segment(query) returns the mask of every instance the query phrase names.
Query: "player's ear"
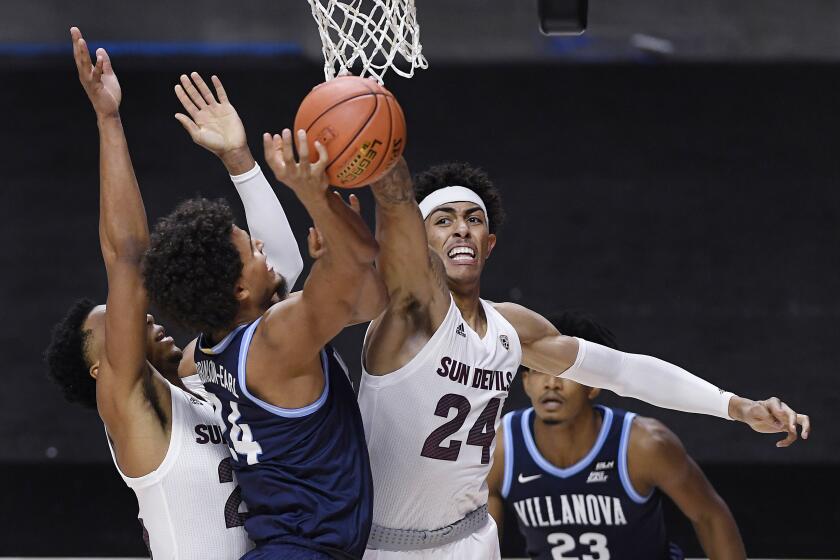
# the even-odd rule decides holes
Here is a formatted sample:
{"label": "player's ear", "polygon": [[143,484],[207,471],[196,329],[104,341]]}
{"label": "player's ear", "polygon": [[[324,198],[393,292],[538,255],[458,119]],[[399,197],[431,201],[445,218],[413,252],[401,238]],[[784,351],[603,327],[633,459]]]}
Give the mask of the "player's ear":
{"label": "player's ear", "polygon": [[489,234],[488,237],[488,246],[487,257],[488,259],[493,250],[495,246],[496,242],[497,239],[495,234]]}
{"label": "player's ear", "polygon": [[99,370],[100,363],[98,360],[92,364],[89,369],[89,374],[92,378],[96,380],[97,379]]}
{"label": "player's ear", "polygon": [[593,400],[598,397],[599,393],[600,395],[601,389],[599,388],[590,388],[588,394],[588,398],[589,400]]}
{"label": "player's ear", "polygon": [[249,290],[245,285],[238,282],[234,289],[234,295],[235,299],[239,302],[246,300],[249,296]]}

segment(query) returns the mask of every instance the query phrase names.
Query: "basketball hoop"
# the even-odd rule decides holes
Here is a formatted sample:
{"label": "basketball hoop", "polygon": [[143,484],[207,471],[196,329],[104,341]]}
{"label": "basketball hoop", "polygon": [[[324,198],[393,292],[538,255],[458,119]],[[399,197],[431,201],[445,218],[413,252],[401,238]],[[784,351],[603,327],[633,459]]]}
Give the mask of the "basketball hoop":
{"label": "basketball hoop", "polygon": [[324,71],[327,80],[352,71],[355,65],[361,65],[361,70],[353,72],[360,76],[372,76],[382,85],[385,73],[390,69],[403,77],[412,78],[415,69],[428,67],[419,39],[419,26],[416,16],[415,0],[308,0],[321,37],[325,62]]}

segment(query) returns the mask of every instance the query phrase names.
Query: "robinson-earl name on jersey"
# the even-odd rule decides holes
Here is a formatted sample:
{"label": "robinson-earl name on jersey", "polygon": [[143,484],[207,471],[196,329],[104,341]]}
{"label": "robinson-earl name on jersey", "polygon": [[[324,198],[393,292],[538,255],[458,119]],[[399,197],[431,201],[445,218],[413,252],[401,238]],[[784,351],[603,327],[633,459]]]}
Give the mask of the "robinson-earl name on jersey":
{"label": "robinson-earl name on jersey", "polygon": [[209,360],[196,361],[196,368],[200,378],[203,383],[214,383],[226,389],[238,398],[239,396],[236,388],[235,377],[225,369],[224,365],[218,365],[214,362]]}

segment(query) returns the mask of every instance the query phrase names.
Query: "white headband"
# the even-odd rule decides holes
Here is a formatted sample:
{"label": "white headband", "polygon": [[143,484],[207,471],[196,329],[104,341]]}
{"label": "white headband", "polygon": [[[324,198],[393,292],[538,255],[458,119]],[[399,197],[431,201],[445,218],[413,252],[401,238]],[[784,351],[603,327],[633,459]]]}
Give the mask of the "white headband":
{"label": "white headband", "polygon": [[473,202],[483,210],[489,227],[489,217],[484,203],[477,193],[468,188],[461,186],[449,186],[434,191],[424,198],[419,204],[422,216],[424,220],[431,214],[434,209],[443,204],[454,202]]}

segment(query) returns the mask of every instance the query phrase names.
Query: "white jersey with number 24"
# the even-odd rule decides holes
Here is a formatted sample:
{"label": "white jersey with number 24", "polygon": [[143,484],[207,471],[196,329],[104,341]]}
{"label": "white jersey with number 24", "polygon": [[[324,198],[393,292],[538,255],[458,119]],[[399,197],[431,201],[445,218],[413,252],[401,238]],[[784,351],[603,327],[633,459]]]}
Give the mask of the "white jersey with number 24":
{"label": "white jersey with number 24", "polygon": [[521,360],[521,349],[516,330],[488,302],[481,300],[487,320],[487,332],[481,338],[466,322],[453,300],[441,325],[420,352],[400,370],[377,377],[363,370],[359,398],[369,451],[374,485],[374,523],[385,527],[416,530],[432,530],[454,523],[487,502],[488,492],[486,480],[491,464],[501,409]]}

